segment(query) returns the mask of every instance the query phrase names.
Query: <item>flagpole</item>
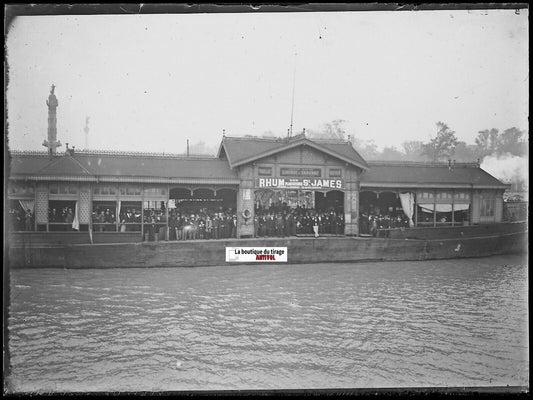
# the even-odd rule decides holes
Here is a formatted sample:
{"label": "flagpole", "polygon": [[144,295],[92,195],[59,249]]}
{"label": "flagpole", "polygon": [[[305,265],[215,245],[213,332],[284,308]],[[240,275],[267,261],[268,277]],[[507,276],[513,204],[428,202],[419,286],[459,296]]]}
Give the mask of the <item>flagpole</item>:
{"label": "flagpole", "polygon": [[295,83],[296,63],[296,52],[295,54],[294,62],[293,81],[292,100],[291,113],[291,117],[290,128],[289,137],[292,137],[293,129],[293,119],[294,105],[295,87]]}

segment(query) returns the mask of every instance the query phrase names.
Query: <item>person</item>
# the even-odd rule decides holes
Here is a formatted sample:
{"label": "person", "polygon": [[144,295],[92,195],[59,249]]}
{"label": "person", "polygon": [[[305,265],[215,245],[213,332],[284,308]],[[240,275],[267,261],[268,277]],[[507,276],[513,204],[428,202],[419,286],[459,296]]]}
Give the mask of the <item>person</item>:
{"label": "person", "polygon": [[98,226],[98,231],[100,232],[104,231],[104,225],[103,225],[105,222],[105,212],[102,210],[98,216],[97,218]]}
{"label": "person", "polygon": [[313,229],[315,238],[318,238],[319,236],[319,217],[317,216],[316,215],[313,219]]}
{"label": "person", "polygon": [[210,215],[207,215],[205,221],[205,238],[207,239],[211,239],[212,237],[213,226],[213,222],[209,216]]}
{"label": "person", "polygon": [[54,208],[53,207],[50,217],[50,222],[58,222],[58,214],[56,209]]}
{"label": "person", "polygon": [[120,232],[126,232],[126,227],[125,220],[124,217],[121,221],[120,230]]}
{"label": "person", "polygon": [[220,221],[219,214],[217,213],[215,213],[212,221],[213,229],[213,233],[214,239],[219,239],[220,235],[219,236],[220,228]]}
{"label": "person", "polygon": [[66,221],[68,225],[67,226],[67,230],[72,230],[72,225],[74,217],[74,215],[71,208],[69,208],[66,216],[65,221]]}
{"label": "person", "polygon": [[219,238],[226,238],[226,224],[227,222],[225,217],[221,212],[220,216],[219,233]]}
{"label": "person", "polygon": [[283,218],[281,214],[282,213],[278,213],[275,222],[275,228],[276,236],[280,237],[284,236],[283,227]]}
{"label": "person", "polygon": [[112,224],[115,222],[109,209],[109,208],[105,210],[104,220],[105,224],[109,224],[110,225],[106,225],[105,228],[106,231],[113,231],[115,230],[110,224]]}
{"label": "person", "polygon": [[184,231],[185,217],[180,213],[179,215],[178,213],[176,228],[176,240],[183,240],[184,238]]}
{"label": "person", "polygon": [[169,218],[169,240],[177,240],[177,220],[176,216],[174,212],[173,211]]}
{"label": "person", "polygon": [[25,215],[25,230],[27,231],[31,231],[33,230],[32,225],[32,215],[30,209],[27,209]]}
{"label": "person", "polygon": [[231,238],[236,238],[237,224],[237,219],[236,215],[233,215],[233,217],[231,221]]}
{"label": "person", "polygon": [[254,232],[254,238],[256,238],[258,237],[259,227],[259,218],[256,211],[256,214],[255,212],[253,220]]}

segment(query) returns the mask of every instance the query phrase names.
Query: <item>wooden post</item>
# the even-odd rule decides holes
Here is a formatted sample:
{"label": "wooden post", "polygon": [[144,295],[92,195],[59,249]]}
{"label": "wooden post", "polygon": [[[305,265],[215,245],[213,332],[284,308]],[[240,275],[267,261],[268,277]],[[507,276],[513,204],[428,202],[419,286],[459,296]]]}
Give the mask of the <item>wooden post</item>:
{"label": "wooden post", "polygon": [[433,190],[433,203],[434,207],[433,216],[433,227],[436,227],[436,199],[437,191],[435,190]]}
{"label": "wooden post", "polygon": [[167,188],[166,205],[166,220],[165,239],[167,241],[169,241],[169,195],[170,191],[169,184],[167,184]]}
{"label": "wooden post", "polygon": [[452,228],[455,224],[454,212],[455,196],[455,189],[452,189]]}

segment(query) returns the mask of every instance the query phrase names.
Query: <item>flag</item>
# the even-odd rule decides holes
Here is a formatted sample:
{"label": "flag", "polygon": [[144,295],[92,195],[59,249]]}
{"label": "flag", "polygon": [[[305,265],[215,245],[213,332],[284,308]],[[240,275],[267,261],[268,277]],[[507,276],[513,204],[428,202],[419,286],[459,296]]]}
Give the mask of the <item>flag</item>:
{"label": "flag", "polygon": [[119,200],[117,204],[115,218],[115,220],[119,222],[119,223],[123,222],[121,220],[120,214],[121,210],[121,201]]}
{"label": "flag", "polygon": [[78,214],[78,201],[76,201],[75,210],[74,216],[72,224],[72,228],[78,231],[80,230]]}

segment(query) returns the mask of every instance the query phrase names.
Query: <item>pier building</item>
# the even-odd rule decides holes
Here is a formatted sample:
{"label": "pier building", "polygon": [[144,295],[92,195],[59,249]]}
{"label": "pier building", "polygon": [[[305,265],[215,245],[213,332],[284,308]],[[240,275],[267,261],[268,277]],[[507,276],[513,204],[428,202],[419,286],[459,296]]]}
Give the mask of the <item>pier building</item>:
{"label": "pier building", "polygon": [[56,108],[58,104],[52,89],[49,101],[49,140],[44,143],[48,152],[14,151],[9,152],[8,205],[11,231],[32,231],[36,240],[64,243],[143,241],[150,226],[159,240],[169,239],[169,215],[176,210],[188,209],[194,212],[207,209],[225,212],[234,217],[237,239],[257,236],[257,212],[279,205],[289,210],[296,208],[335,214],[342,223],[342,230],[334,233],[355,236],[366,232],[365,221],[369,216],[386,215],[405,222],[402,228],[487,224],[503,222],[503,194],[508,186],[481,169],[479,163],[366,162],[349,141],[309,139],[304,133],[291,137],[274,139],[223,136],[217,154],[211,157],[186,155],[78,150],[68,147],[63,154],[55,150],[61,145],[56,136]]}

